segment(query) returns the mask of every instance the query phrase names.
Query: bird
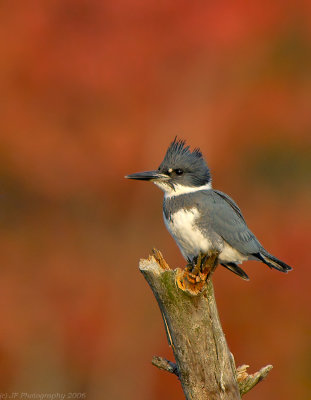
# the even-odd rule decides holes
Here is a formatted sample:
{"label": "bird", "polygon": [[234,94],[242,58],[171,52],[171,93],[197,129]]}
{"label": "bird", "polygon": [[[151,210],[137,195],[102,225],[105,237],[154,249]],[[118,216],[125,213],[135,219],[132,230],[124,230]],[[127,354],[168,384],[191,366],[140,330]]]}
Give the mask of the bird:
{"label": "bird", "polygon": [[195,265],[200,255],[207,254],[212,250],[218,252],[218,263],[245,280],[249,280],[248,275],[239,265],[248,260],[257,260],[276,270],[286,273],[293,268],[268,252],[261,244],[256,237],[248,227],[240,209],[231,197],[221,191],[213,189],[210,170],[199,148],[190,149],[184,140],[175,137],[169,146],[163,160],[157,170],[135,173],[125,176],[125,178],[137,180],[150,181],[164,191],[163,208],[163,216],[166,227],[172,236],[189,265]]}

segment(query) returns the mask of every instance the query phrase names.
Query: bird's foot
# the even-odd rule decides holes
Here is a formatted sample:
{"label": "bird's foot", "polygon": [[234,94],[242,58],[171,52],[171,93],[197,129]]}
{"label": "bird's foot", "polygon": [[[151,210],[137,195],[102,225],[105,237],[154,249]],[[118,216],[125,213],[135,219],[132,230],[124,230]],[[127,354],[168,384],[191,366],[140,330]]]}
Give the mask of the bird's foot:
{"label": "bird's foot", "polygon": [[195,295],[203,291],[206,281],[210,275],[214,268],[214,266],[217,256],[213,257],[213,254],[209,255],[203,254],[200,253],[198,257],[193,260],[193,262],[188,264],[184,271],[181,271],[177,278],[177,283],[179,287],[183,290]]}
{"label": "bird's foot", "polygon": [[218,263],[218,257],[219,253],[213,250],[206,254],[202,255],[201,262],[201,267],[200,265],[201,273],[205,275],[206,275],[207,278],[210,277],[215,270]]}

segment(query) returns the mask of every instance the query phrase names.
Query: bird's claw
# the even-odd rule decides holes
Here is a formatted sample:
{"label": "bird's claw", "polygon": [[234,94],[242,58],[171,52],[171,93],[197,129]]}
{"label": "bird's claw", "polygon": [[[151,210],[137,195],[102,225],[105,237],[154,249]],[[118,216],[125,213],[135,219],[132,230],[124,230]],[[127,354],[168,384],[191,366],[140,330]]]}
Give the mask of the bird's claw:
{"label": "bird's claw", "polygon": [[210,275],[214,268],[215,258],[212,258],[212,263],[210,263],[210,259],[214,256],[207,254],[202,254],[200,253],[198,257],[193,260],[193,262],[188,264],[184,271],[181,271],[177,279],[177,283],[179,287],[183,290],[195,295],[203,291],[206,281]]}
{"label": "bird's claw", "polygon": [[[214,270],[213,266],[217,257],[215,258],[212,253],[208,254],[201,254],[193,260],[189,262],[184,270],[177,269],[176,282],[178,286],[181,290],[185,291],[192,295],[196,295],[200,293],[204,290],[206,281]],[[163,257],[162,253],[158,249],[153,249],[151,258],[153,258],[160,266],[164,270],[169,270],[170,268]]]}

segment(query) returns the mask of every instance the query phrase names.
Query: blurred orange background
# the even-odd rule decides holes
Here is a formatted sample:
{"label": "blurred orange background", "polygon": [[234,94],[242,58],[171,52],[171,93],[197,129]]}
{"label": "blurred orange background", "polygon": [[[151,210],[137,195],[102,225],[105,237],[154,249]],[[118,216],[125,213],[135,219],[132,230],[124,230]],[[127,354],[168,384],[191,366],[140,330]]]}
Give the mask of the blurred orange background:
{"label": "blurred orange background", "polygon": [[214,187],[231,195],[240,206],[250,226],[267,250],[295,268],[286,276],[253,261],[243,265],[251,279],[248,283],[220,267],[214,277],[215,291],[224,331],[237,364],[250,363],[250,373],[271,362],[274,368],[267,379],[247,395],[247,399],[309,399],[311,388],[310,264],[311,146],[311,2],[304,0],[188,2],[70,0],[16,1],[0,2],[1,87],[0,128],[0,240],[1,254],[0,283],[0,392],[58,393],[85,392],[88,400],[108,399],[153,400],[183,399],[183,394],[176,378],[153,367],[150,362],[153,354],[172,358],[157,305],[147,284],[138,270],[138,259],[148,256],[152,247],[160,248],[171,266],[184,266],[185,262],[162,222],[162,192],[150,184],[123,180],[126,174],[158,167],[169,144],[176,135],[201,148],[212,171]]}

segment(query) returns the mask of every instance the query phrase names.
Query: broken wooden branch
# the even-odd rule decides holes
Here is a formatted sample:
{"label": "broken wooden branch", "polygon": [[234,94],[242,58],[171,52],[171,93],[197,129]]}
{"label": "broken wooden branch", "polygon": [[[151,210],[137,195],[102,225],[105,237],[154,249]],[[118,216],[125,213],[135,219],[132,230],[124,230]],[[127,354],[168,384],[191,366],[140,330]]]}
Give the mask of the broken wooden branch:
{"label": "broken wooden branch", "polygon": [[176,364],[161,357],[154,357],[152,363],[157,367],[177,375],[180,380],[185,396],[187,400],[215,400],[219,399],[226,400],[232,400],[239,399],[257,383],[266,376],[272,366],[268,366],[253,375],[248,375],[245,368],[237,371],[233,358],[228,348],[218,315],[212,282],[210,278],[217,263],[217,255],[214,251],[203,261],[200,269],[194,274],[188,270],[181,271],[180,269],[172,270],[168,265],[159,251],[154,250],[152,256],[147,260],[141,260],[139,268],[150,286],[161,310],[169,344],[172,346]]}
{"label": "broken wooden branch", "polygon": [[154,356],[152,359],[152,364],[158,368],[166,371],[176,375],[179,378],[177,366],[176,364],[162,357]]}
{"label": "broken wooden branch", "polygon": [[262,368],[257,372],[253,374],[248,374],[246,371],[249,366],[247,365],[243,365],[237,368],[237,379],[241,396],[242,396],[252,389],[255,385],[264,379],[273,367],[272,365],[268,365]]}

